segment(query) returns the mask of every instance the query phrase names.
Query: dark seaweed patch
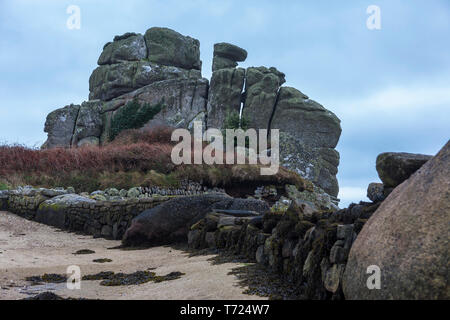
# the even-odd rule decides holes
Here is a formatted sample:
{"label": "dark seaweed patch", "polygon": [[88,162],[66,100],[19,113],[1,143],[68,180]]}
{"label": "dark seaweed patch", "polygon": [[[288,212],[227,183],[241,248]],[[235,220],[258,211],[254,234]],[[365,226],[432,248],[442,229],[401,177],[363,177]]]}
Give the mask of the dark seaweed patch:
{"label": "dark seaweed patch", "polygon": [[173,272],[163,276],[157,276],[154,272],[146,271],[139,271],[129,274],[119,273],[110,272],[101,272],[97,274],[84,276],[81,280],[102,280],[99,285],[107,286],[111,286],[134,285],[146,283],[152,281],[158,283],[160,282],[174,280],[179,278],[185,273],[177,272]]}
{"label": "dark seaweed patch", "polygon": [[76,255],[89,254],[94,254],[95,252],[95,251],[88,249],[81,249],[83,250],[79,250],[72,254]]}
{"label": "dark seaweed patch", "polygon": [[102,258],[98,259],[94,259],[93,262],[98,263],[103,263],[112,262],[112,260],[107,258]]}
{"label": "dark seaweed patch", "polygon": [[42,283],[62,283],[67,281],[67,277],[66,275],[54,274],[45,274],[41,276],[36,276],[26,277],[25,280],[28,281],[32,282],[32,285],[38,285]]}

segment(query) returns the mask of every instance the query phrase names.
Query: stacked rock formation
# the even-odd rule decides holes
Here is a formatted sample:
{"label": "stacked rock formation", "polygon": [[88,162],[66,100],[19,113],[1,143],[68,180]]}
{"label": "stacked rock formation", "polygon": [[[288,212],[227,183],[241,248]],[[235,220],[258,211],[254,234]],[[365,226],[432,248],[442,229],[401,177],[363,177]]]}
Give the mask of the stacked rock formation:
{"label": "stacked rock formation", "polygon": [[236,61],[245,61],[246,51],[231,44],[221,43],[214,46],[213,72],[209,90],[207,112],[207,126],[222,129],[227,115],[231,112],[242,112],[242,116],[247,120],[249,128],[262,129],[278,129],[280,133],[280,160],[282,165],[297,172],[302,176],[310,180],[319,186],[332,196],[337,196],[339,188],[336,177],[339,160],[339,154],[335,149],[341,133],[340,120],[331,112],[296,89],[291,87],[281,87],[285,82],[285,74],[273,67],[269,68],[264,67],[236,68]]}
{"label": "stacked rock formation", "polygon": [[79,105],[70,105],[49,114],[46,121],[45,130],[48,134],[48,139],[44,146],[45,148],[64,147],[78,147],[85,144],[98,145],[108,141],[111,121],[117,111],[133,99],[141,104],[155,105],[162,104],[162,109],[151,121],[177,127],[189,127],[194,120],[204,121],[207,100],[208,80],[201,77],[200,45],[199,41],[166,28],[150,28],[144,35],[133,33],[127,33],[121,36],[115,36],[114,41],[106,44],[98,60],[99,67],[94,70],[89,80],[90,100]]}
{"label": "stacked rock formation", "polygon": [[226,115],[232,112],[240,112],[243,99],[243,93],[245,74],[245,69],[241,68],[236,68],[238,61],[244,61],[247,56],[247,52],[243,49],[231,44],[225,43],[219,43],[214,45],[214,53],[212,69],[213,73],[211,79],[208,97],[207,112],[207,126],[211,128],[223,129]]}
{"label": "stacked rock formation", "polygon": [[94,70],[89,80],[90,100],[79,105],[70,105],[49,114],[45,126],[49,138],[43,147],[76,147],[88,144],[101,145],[111,139],[111,124],[121,109],[133,100],[141,105],[160,106],[160,111],[141,126],[160,124],[191,129],[194,121],[202,121],[205,127],[223,129],[227,115],[233,112],[240,114],[245,118],[249,128],[273,130],[280,129],[280,163],[311,181],[334,197],[338,195],[337,170],[340,156],[335,149],[341,133],[340,120],[331,112],[296,89],[282,86],[285,81],[285,74],[272,67],[252,67],[245,69],[236,66],[247,58],[247,52],[240,47],[227,43],[214,44],[213,72],[210,82],[201,76],[200,41],[166,28],[151,28],[144,34],[128,33],[115,37],[114,41],[106,44],[98,60],[99,67]]}

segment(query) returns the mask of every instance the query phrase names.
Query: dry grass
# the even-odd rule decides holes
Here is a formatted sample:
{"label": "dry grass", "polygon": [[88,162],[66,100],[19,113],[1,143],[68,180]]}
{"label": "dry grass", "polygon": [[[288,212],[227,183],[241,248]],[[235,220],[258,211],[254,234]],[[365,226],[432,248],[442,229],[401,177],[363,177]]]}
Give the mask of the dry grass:
{"label": "dry grass", "polygon": [[32,185],[38,187],[65,187],[72,186],[78,191],[91,191],[113,187],[127,189],[136,186],[177,186],[180,180],[187,179],[199,182],[212,187],[227,187],[235,185],[274,185],[295,184],[300,190],[309,189],[313,186],[295,173],[281,167],[277,175],[265,176],[260,175],[261,165],[174,165],[171,160],[171,152],[174,144],[170,139],[173,128],[162,127],[152,129],[142,130],[127,130],[123,132],[112,142],[102,147],[87,146],[75,149],[61,149],[40,150],[17,145],[6,145],[0,146],[0,185],[3,189],[7,187],[12,188],[22,185]]}

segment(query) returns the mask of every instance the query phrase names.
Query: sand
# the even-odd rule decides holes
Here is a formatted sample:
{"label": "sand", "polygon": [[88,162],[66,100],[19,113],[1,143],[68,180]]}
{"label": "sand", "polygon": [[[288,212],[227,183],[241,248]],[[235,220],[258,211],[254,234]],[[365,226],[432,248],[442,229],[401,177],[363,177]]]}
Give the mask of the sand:
{"label": "sand", "polygon": [[[235,276],[228,274],[233,268],[243,266],[243,263],[228,263],[213,265],[208,261],[213,255],[206,255],[189,257],[188,253],[166,246],[139,250],[127,251],[116,249],[107,249],[120,245],[120,241],[105,240],[63,231],[22,218],[7,212],[0,212],[0,299],[22,299],[44,291],[51,291],[63,297],[99,299],[263,299],[257,296],[242,294],[246,288],[241,286]],[[35,276],[51,273],[66,274],[67,267],[72,265],[80,266],[82,275],[93,274],[103,271],[109,271],[129,273],[153,268],[157,275],[163,275],[176,271],[186,273],[179,279],[158,283],[150,282],[138,285],[108,287],[99,285],[100,281],[81,281],[81,290],[69,290],[65,283],[34,286],[23,279],[29,276]],[[94,250],[96,254],[76,255],[72,253],[82,249]],[[108,258],[113,262],[105,263],[94,263],[93,259]]]}

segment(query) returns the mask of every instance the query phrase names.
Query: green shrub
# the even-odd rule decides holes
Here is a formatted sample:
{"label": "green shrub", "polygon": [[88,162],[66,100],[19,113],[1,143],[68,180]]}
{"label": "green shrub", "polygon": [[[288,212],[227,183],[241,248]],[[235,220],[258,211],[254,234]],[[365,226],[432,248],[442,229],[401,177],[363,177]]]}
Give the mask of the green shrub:
{"label": "green shrub", "polygon": [[[226,135],[226,129],[241,129],[245,131],[249,129],[249,120],[245,117],[244,116],[240,117],[240,114],[236,111],[231,111],[231,113],[228,109],[224,122],[224,128],[222,131],[223,136],[224,140],[224,144],[227,140]],[[249,140],[248,137],[246,137],[245,145],[247,148],[249,144]],[[235,137],[234,141],[234,145],[237,146],[237,140]]]}
{"label": "green shrub", "polygon": [[8,190],[9,189],[8,185],[2,182],[0,182],[0,191],[4,190]]}
{"label": "green shrub", "polygon": [[110,140],[114,140],[114,139],[121,131],[129,129],[136,129],[140,128],[162,110],[162,104],[151,105],[147,104],[141,105],[137,100],[133,100],[128,103],[117,111],[112,118],[111,122],[110,133]]}
{"label": "green shrub", "polygon": [[244,131],[248,129],[249,125],[249,122],[247,118],[243,116],[240,118],[239,112],[235,111],[231,111],[233,112],[228,111],[225,117],[224,126],[225,129],[238,129],[240,128],[244,130]]}

